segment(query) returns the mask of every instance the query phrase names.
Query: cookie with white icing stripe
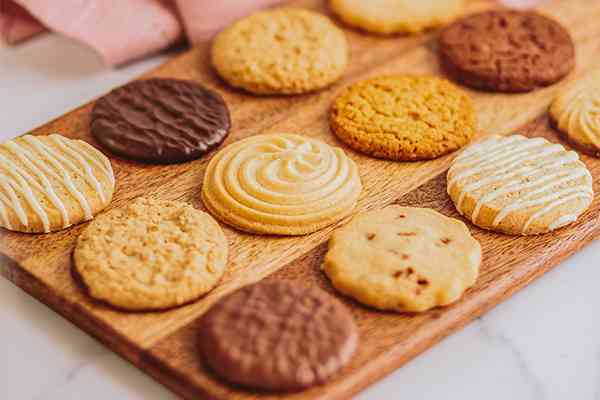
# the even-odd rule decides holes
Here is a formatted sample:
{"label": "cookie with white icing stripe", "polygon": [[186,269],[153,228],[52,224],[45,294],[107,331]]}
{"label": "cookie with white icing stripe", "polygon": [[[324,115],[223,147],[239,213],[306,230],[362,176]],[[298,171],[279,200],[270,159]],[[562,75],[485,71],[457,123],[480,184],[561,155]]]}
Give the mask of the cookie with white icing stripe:
{"label": "cookie with white icing stripe", "polygon": [[532,235],[545,233],[567,225],[575,221],[590,205],[593,199],[592,176],[575,151],[567,151],[561,144],[554,144],[543,138],[529,138],[519,135],[507,137],[493,136],[467,148],[455,159],[448,172],[448,192],[458,211],[476,225],[482,228],[516,235]]}
{"label": "cookie with white icing stripe", "polygon": [[560,92],[550,108],[550,115],[555,125],[566,137],[573,145],[580,149],[597,157],[600,157],[600,69],[596,69],[586,77],[576,81],[568,86]]}
{"label": "cookie with white icing stripe", "polygon": [[54,134],[47,136],[36,136],[26,135],[0,144],[0,226],[13,231],[36,233],[46,233],[59,230],[92,218],[109,204],[112,198],[115,186],[115,180],[110,162],[102,153],[84,141],[70,139]]}

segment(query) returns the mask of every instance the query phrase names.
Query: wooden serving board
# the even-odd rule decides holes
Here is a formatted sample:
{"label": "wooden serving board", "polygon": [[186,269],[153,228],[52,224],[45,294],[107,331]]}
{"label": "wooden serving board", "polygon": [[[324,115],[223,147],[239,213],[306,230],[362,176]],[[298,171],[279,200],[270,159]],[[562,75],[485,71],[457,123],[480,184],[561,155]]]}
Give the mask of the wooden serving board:
{"label": "wooden serving board", "polygon": [[[486,232],[470,225],[472,232],[482,245],[484,257],[481,273],[476,285],[457,304],[417,315],[375,312],[344,298],[359,326],[361,339],[358,351],[349,366],[329,384],[295,394],[282,395],[254,393],[226,386],[204,368],[197,350],[196,324],[201,314],[220,296],[239,287],[261,279],[297,281],[302,284],[314,284],[333,291],[319,268],[332,227],[304,237],[283,238],[249,235],[225,228],[231,251],[227,273],[221,283],[212,293],[190,305],[166,312],[124,313],[95,302],[86,296],[71,276],[71,252],[83,225],[49,235],[31,235],[0,231],[0,272],[13,282],[185,398],[248,399],[338,399],[347,398],[393,370],[498,303],[600,235],[598,196],[590,209],[571,227],[538,237],[514,237]],[[314,94],[292,97],[256,97],[231,89],[216,77],[209,66],[209,43],[204,44],[174,59],[146,76],[173,77],[198,81],[221,92],[232,111],[233,129],[225,145],[256,133],[288,131],[315,137],[337,146],[341,145],[329,131],[327,111],[333,98],[348,84],[373,75],[399,73],[439,74],[434,33],[413,37],[384,38],[347,30],[351,51],[351,62],[343,80],[327,90]],[[356,211],[380,208],[390,203],[433,208],[447,215],[459,218],[446,193],[444,176],[452,155],[428,162],[404,163],[372,159],[345,149],[359,166],[364,188]],[[111,157],[117,180],[117,191],[111,207],[118,207],[141,195],[188,201],[201,209],[200,188],[208,158],[183,164],[166,166],[146,165]],[[508,134],[517,130],[529,136],[543,136],[558,143],[560,139],[548,124],[545,113],[549,103],[563,83],[529,94],[511,95],[470,92],[478,108],[479,135]],[[585,0],[554,1],[545,2],[541,10],[553,16],[569,28],[577,44],[577,70],[569,80],[600,62],[600,2]],[[55,132],[94,143],[88,128],[91,104],[87,104],[32,132],[38,136]],[[594,177],[594,190],[600,193],[600,160],[583,156]],[[295,1],[299,5],[327,12],[323,0]],[[470,11],[494,6],[484,1],[474,1],[469,4]]]}

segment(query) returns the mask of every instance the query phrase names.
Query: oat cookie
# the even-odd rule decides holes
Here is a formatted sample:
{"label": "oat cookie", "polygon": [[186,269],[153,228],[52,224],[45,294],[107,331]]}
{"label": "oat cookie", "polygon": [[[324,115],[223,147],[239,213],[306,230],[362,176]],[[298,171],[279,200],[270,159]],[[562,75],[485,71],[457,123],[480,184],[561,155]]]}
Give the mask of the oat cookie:
{"label": "oat cookie", "polygon": [[13,231],[36,233],[46,233],[59,230],[92,218],[109,204],[112,198],[115,186],[115,180],[110,162],[103,154],[84,141],[71,139],[54,134],[47,136],[38,136],[26,135],[0,144],[0,226]]}
{"label": "oat cookie", "polygon": [[258,12],[235,23],[217,36],[212,46],[212,63],[217,72],[233,86],[258,94],[298,94],[313,91],[327,86],[340,78],[346,68],[348,56],[348,47],[345,34],[326,17],[311,11],[295,8],[281,8]]}
{"label": "oat cookie", "polygon": [[303,389],[327,381],[349,362],[357,347],[358,335],[351,313],[337,300],[322,290],[315,287],[308,287],[296,282],[279,281],[275,282],[262,282],[242,288],[223,298],[206,313],[201,322],[199,336],[200,350],[206,363],[221,377],[232,383],[259,389],[282,391]]}
{"label": "oat cookie", "polygon": [[600,158],[600,69],[596,69],[585,77],[569,85],[559,93],[550,108],[550,116],[556,126],[575,147]]}
{"label": "oat cookie", "polygon": [[570,35],[564,27],[552,19],[532,11],[494,10],[471,15],[453,23],[440,34],[439,45],[442,64],[448,73],[461,83],[475,88],[505,92],[525,92],[553,84],[561,79],[573,69],[575,64],[575,48]]}
{"label": "oat cookie", "polygon": [[311,233],[334,223],[349,215],[356,203],[362,188],[356,164],[339,148],[334,148],[321,141],[304,136],[280,133],[253,136],[229,145],[214,156],[207,167],[202,188],[202,200],[209,211],[220,220],[243,231],[262,234],[299,235]]}
{"label": "oat cookie", "polygon": [[464,222],[442,215],[434,210],[393,205],[383,209],[359,214],[332,235],[322,268],[336,289],[364,304],[378,309],[406,312],[421,312],[437,306],[449,304],[459,299],[465,290],[474,284],[478,275],[481,258],[480,244],[471,236]]}
{"label": "oat cookie", "polygon": [[347,24],[369,32],[380,34],[407,33],[412,34],[443,25],[457,16],[463,9],[464,0],[368,0],[330,0],[331,9],[336,14]]}
{"label": "oat cookie", "polygon": [[494,136],[472,145],[458,156],[448,171],[448,192],[460,213],[482,228],[515,235],[529,235],[540,234],[557,229],[573,222],[589,207],[593,199],[592,176],[575,151],[567,151],[561,144],[554,144],[543,138],[529,138],[519,135],[506,137]]}
{"label": "oat cookie", "polygon": [[330,122],[333,132],[344,142],[356,150],[372,156],[394,160],[408,161],[433,159],[458,149],[466,144],[474,134],[476,122],[474,107],[470,98],[448,81],[435,77],[398,75],[373,78],[354,84],[341,93],[332,106]]}
{"label": "oat cookie", "polygon": [[178,306],[194,300],[212,289],[219,281],[225,270],[228,252],[228,244],[223,232],[217,223],[208,215],[183,202],[154,200],[147,198],[139,198],[125,206],[102,214],[84,230],[78,239],[74,253],[75,268],[92,297],[101,300],[119,308],[136,311],[162,309]]}

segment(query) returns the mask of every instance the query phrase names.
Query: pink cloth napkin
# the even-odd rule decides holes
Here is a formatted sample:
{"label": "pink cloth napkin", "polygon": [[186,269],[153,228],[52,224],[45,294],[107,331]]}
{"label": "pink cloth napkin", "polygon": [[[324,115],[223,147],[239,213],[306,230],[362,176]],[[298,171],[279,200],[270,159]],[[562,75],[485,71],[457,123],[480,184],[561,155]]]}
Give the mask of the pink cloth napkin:
{"label": "pink cloth napkin", "polygon": [[[194,43],[207,39],[224,26],[236,19],[258,8],[270,6],[286,0],[0,0],[0,39],[10,44],[15,44],[47,29],[51,30],[85,43],[97,51],[106,64],[117,65],[152,53],[169,46],[179,40],[185,33],[190,41]],[[500,0],[506,4],[513,7],[528,7],[541,0]]]}
{"label": "pink cloth napkin", "polygon": [[47,29],[54,31],[82,42],[96,50],[106,64],[117,65],[133,60],[167,47],[180,39],[185,31],[189,40],[194,43],[207,39],[224,26],[255,9],[272,5],[284,0],[0,0],[0,38],[10,44],[15,44]]}

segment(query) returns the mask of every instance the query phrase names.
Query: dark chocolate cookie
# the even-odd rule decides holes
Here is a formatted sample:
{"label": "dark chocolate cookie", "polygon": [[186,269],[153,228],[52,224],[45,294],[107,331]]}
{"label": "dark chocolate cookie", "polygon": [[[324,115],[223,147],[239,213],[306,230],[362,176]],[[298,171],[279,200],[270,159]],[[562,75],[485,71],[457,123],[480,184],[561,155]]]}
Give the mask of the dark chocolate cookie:
{"label": "dark chocolate cookie", "polygon": [[198,158],[220,144],[228,134],[230,126],[230,115],[226,104],[220,95],[194,82],[174,79],[151,79],[136,81],[114,90],[97,101],[91,114],[91,131],[96,140],[110,151],[127,158],[156,163],[171,163],[187,161]]}
{"label": "dark chocolate cookie", "polygon": [[216,373],[229,382],[257,389],[279,391],[299,390],[325,381],[348,363],[356,349],[358,340],[357,330],[350,312],[338,301],[322,290],[289,282],[261,282],[241,289],[225,297],[210,309],[201,321],[200,336],[200,349],[205,361]]}
{"label": "dark chocolate cookie", "polygon": [[480,89],[505,92],[526,92],[555,83],[564,77],[575,67],[575,51],[573,42],[567,30],[556,21],[531,11],[493,10],[472,15],[457,21],[443,31],[439,40],[442,65],[451,76],[468,86]]}

